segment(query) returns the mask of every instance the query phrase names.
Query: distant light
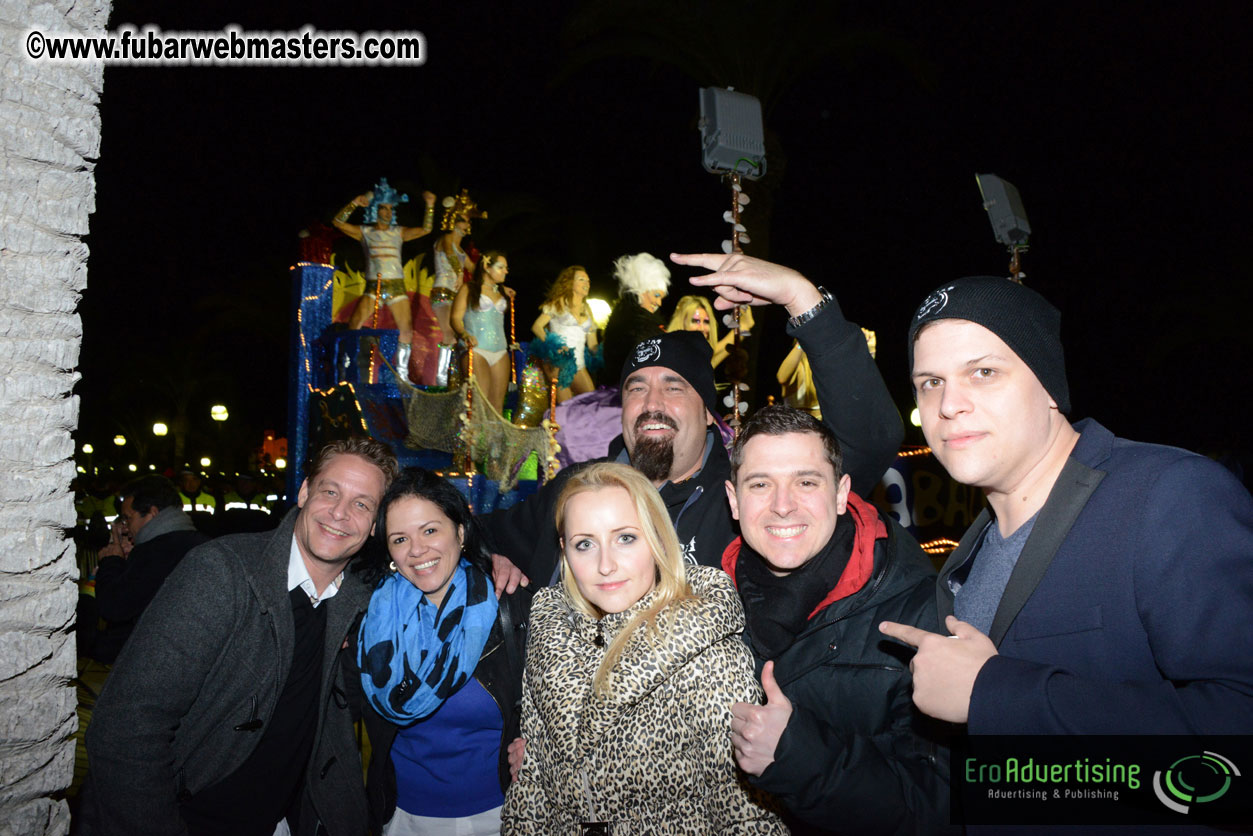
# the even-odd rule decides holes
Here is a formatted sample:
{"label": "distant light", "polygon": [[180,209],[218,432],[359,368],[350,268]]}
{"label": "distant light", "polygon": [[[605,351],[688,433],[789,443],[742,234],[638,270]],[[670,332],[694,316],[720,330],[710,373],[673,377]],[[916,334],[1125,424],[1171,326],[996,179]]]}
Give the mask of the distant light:
{"label": "distant light", "polygon": [[275,460],[274,464],[277,469],[281,470],[286,468],[287,462],[285,458],[280,457]]}
{"label": "distant light", "polygon": [[168,433],[168,426],[162,422],[155,422],[152,427],[152,431],[155,436],[162,437],[166,436]]}
{"label": "distant light", "polygon": [[213,405],[210,410],[210,416],[214,421],[223,422],[227,420],[229,415],[226,405]]}
{"label": "distant light", "polygon": [[591,310],[593,318],[599,328],[603,329],[607,322],[612,309],[610,304],[606,301],[598,298],[589,298],[586,300]]}
{"label": "distant light", "polygon": [[912,409],[910,416],[910,423],[916,427],[921,427],[920,413],[918,408],[916,407]]}
{"label": "distant light", "polygon": [[86,443],[82,445],[82,452],[89,455],[94,453],[94,447],[90,443]]}
{"label": "distant light", "polygon": [[861,329],[866,339],[869,351],[872,357],[876,357],[877,337],[876,332],[872,330],[864,328]]}
{"label": "distant light", "polygon": [[80,465],[76,469],[78,473],[82,473],[85,474],[86,472],[85,468]]}
{"label": "distant light", "polygon": [[113,442],[115,445],[120,447],[125,445],[127,442],[126,436],[119,434],[113,438]]}
{"label": "distant light", "polygon": [[212,463],[210,458],[206,456],[200,458],[199,463],[202,467],[206,468],[210,467]]}
{"label": "distant light", "polygon": [[155,469],[156,469],[154,464],[150,464],[149,466],[149,470],[151,471],[155,471]]}
{"label": "distant light", "polygon": [[131,472],[137,472],[138,469],[136,464],[132,463],[128,465],[128,470]]}

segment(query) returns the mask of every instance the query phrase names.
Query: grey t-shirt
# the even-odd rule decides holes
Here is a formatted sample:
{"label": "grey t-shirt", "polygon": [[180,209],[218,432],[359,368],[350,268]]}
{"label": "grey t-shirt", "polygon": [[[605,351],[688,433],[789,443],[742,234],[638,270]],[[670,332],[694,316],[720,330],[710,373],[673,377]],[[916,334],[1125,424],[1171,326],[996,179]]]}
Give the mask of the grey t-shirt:
{"label": "grey t-shirt", "polygon": [[1007,537],[1003,538],[994,519],[987,525],[979,544],[970,558],[973,562],[965,582],[956,590],[954,601],[954,613],[958,619],[971,624],[985,634],[989,633],[997,609],[1015,565],[1038,517],[1038,513]]}

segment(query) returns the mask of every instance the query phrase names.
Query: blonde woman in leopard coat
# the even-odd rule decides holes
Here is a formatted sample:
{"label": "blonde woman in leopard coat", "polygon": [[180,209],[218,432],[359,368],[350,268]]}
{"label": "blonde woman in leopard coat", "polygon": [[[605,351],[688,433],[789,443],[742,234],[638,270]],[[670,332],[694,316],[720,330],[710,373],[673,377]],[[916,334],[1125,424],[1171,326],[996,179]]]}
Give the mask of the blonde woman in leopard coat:
{"label": "blonde woman in leopard coat", "polygon": [[761,699],[751,657],[742,641],[743,612],[728,576],[714,568],[684,565],[674,531],[657,491],[636,469],[605,462],[583,469],[567,482],[557,502],[557,525],[562,541],[562,584],[540,591],[534,598],[523,692],[522,731],[527,743],[521,771],[505,797],[502,834],[592,834],[786,834],[779,818],[763,807],[735,765],[730,742],[731,704]]}

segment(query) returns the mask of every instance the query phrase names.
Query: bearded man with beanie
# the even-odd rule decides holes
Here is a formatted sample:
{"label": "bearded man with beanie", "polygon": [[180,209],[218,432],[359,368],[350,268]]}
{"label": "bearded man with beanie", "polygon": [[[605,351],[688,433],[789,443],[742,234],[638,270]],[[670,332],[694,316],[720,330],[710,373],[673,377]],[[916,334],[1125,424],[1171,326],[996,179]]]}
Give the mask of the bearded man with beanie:
{"label": "bearded man with beanie", "polygon": [[[658,488],[674,523],[687,562],[720,567],[724,549],[737,535],[722,489],[730,474],[729,459],[714,420],[719,411],[708,341],[698,332],[659,332],[634,345],[623,361],[620,382],[623,402],[622,435],[611,443],[608,460],[636,466]],[[900,418],[858,326],[846,320],[835,297],[794,270],[738,254],[730,255],[671,255],[675,263],[707,267],[717,272],[690,280],[693,285],[710,285],[720,296],[715,306],[725,310],[735,303],[782,305],[789,313],[788,334],[798,339],[810,359],[823,416],[843,447],[845,466],[855,489],[866,493],[876,484],[896,454],[903,433]],[[517,573],[506,582],[507,562],[542,584],[551,579],[560,552],[553,514],[557,495],[575,466],[562,471],[529,500],[483,518],[497,559],[497,587],[517,586]]]}
{"label": "bearded man with beanie", "polygon": [[984,489],[989,504],[940,571],[937,601],[951,637],[886,622],[882,632],[919,648],[913,662],[915,704],[930,716],[967,725],[973,734],[1253,734],[1253,550],[1253,498],[1228,471],[1206,458],[1183,450],[1120,439],[1092,418],[1070,424],[1071,408],[1060,336],[1060,313],[1038,293],[1004,278],[973,277],[946,284],[932,293],[915,313],[909,332],[911,372],[924,433],[937,458],[957,481]]}

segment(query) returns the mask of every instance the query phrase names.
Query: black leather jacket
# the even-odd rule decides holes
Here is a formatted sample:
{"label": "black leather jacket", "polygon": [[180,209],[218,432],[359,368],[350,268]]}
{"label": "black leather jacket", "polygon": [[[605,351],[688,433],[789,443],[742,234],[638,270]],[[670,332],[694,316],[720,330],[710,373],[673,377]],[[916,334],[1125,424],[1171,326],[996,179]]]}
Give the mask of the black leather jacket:
{"label": "black leather jacket", "polygon": [[[850,833],[865,834],[902,834],[946,832],[949,820],[949,767],[945,725],[925,717],[913,707],[909,660],[914,651],[881,635],[877,625],[887,619],[941,633],[934,600],[935,571],[915,540],[895,522],[881,514],[888,536],[875,541],[873,571],[860,590],[833,602],[812,618],[791,646],[775,659],[775,679],[793,705],[793,714],[777,745],[774,763],[751,782],[780,799],[790,814],[787,824],[794,834]],[[758,675],[766,660],[754,652]]]}

